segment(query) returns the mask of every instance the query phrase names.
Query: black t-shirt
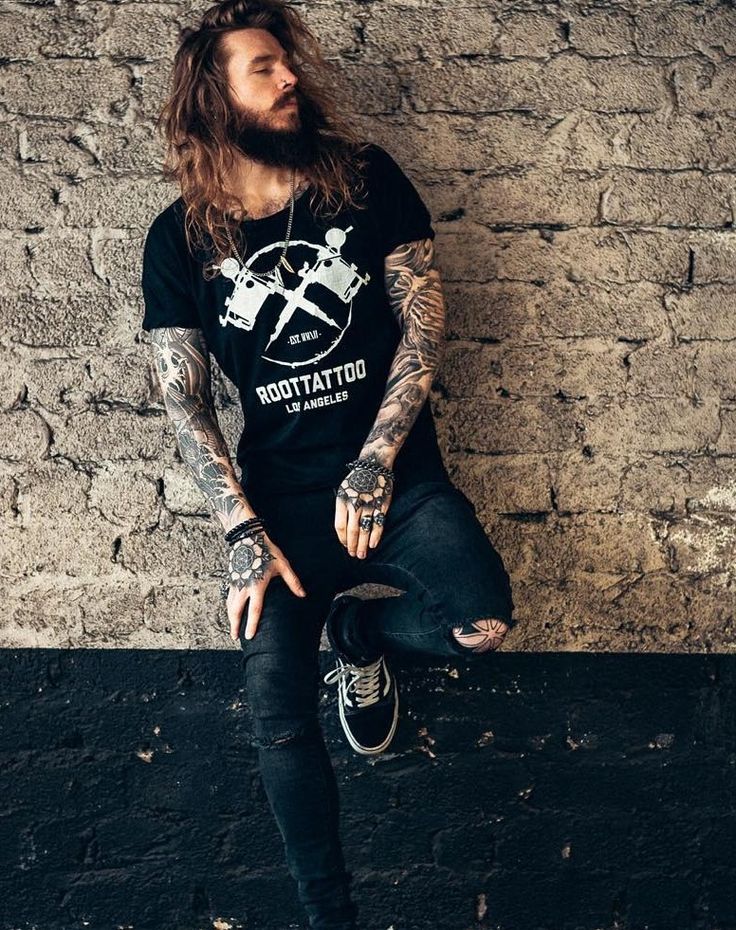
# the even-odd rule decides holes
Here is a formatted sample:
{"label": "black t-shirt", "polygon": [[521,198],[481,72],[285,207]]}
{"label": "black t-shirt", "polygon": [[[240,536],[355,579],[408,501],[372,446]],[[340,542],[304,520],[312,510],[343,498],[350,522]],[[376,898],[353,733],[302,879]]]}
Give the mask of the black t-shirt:
{"label": "black t-shirt", "polygon": [[[283,289],[264,283],[250,274],[272,269],[282,251],[290,207],[262,219],[245,220],[245,268],[236,263],[207,282],[202,275],[202,262],[188,251],[184,231],[184,203],[181,197],[164,209],[151,224],[144,245],[142,284],[145,307],[142,328],[171,327],[200,328],[221,369],[238,388],[245,422],[236,453],[242,488],[277,493],[339,486],[348,471],[345,464],[357,457],[373,425],[386,390],[388,373],[402,333],[389,305],[385,284],[384,257],[402,243],[434,236],[430,214],[410,180],[386,151],[373,143],[365,152],[370,164],[365,173],[367,210],[344,209],[331,219],[316,217],[308,207],[309,189],[297,196],[287,258],[295,273],[282,269]],[[395,460],[396,490],[419,481],[446,479],[428,398]]]}

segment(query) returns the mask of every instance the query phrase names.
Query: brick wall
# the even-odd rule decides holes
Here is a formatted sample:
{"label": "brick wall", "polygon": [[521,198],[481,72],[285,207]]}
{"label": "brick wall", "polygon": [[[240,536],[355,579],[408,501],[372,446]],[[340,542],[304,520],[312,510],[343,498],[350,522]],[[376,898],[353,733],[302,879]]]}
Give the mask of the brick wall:
{"label": "brick wall", "polygon": [[[346,99],[364,133],[390,150],[417,184],[431,209],[447,302],[449,346],[431,395],[442,447],[453,478],[479,506],[479,513],[513,575],[520,623],[508,648],[693,651],[733,649],[736,482],[735,149],[736,10],[731,2],[337,3],[306,4],[304,14],[344,73]],[[229,647],[223,616],[213,616],[213,571],[225,561],[220,532],[179,458],[151,370],[139,288],[141,248],[147,224],[179,192],[160,181],[161,144],[153,132],[180,27],[207,5],[202,3],[7,2],[0,13],[2,336],[0,343],[2,572],[8,588],[0,641],[7,646]],[[234,388],[217,372],[217,405],[232,451],[241,426]]]}

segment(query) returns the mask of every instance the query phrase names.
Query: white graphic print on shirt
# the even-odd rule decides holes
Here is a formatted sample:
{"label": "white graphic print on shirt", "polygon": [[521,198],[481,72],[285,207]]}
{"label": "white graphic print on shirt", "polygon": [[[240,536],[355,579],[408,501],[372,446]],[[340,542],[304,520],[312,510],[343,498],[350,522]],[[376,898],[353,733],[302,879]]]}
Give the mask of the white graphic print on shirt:
{"label": "white graphic print on shirt", "polygon": [[369,273],[361,274],[357,267],[342,257],[341,250],[353,226],[344,230],[335,226],[325,233],[326,246],[298,239],[289,243],[292,256],[300,257],[306,252],[302,267],[295,272],[302,281],[294,288],[285,287],[282,280],[263,279],[250,269],[258,259],[273,251],[280,252],[284,242],[271,243],[253,254],[243,268],[235,258],[226,258],[221,265],[222,276],[234,281],[234,290],[225,300],[226,310],[219,318],[222,326],[232,325],[247,330],[253,330],[258,315],[272,296],[280,296],[284,302],[261,357],[277,364],[294,368],[313,363],[326,356],[336,347],[350,323],[353,298],[370,279]]}

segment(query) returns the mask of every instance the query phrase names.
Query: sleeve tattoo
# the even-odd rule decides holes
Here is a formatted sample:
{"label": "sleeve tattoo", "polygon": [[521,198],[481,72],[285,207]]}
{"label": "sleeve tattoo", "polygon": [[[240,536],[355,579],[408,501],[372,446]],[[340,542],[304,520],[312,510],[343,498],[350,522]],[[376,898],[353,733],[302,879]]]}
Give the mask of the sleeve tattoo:
{"label": "sleeve tattoo", "polygon": [[213,512],[227,529],[254,513],[245,498],[234,471],[227,446],[218,424],[211,391],[211,377],[208,348],[202,330],[171,327],[151,330],[151,340],[155,370],[161,387],[165,408],[174,426],[177,442],[183,458]]}
{"label": "sleeve tattoo", "polygon": [[402,334],[389,374],[386,391],[374,424],[361,452],[361,458],[373,453],[381,463],[390,467],[414,423],[427,397],[443,356],[445,335],[445,305],[439,273],[433,266],[434,252],[433,240],[428,238],[403,244],[387,256],[385,262],[385,278],[388,297]]}

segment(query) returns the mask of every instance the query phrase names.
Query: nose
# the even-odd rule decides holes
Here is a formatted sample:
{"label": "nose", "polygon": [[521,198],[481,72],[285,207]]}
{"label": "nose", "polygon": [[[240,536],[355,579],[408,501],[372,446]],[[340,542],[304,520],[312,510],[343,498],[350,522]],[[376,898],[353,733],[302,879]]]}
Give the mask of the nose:
{"label": "nose", "polygon": [[298,79],[294,73],[287,67],[284,68],[280,81],[286,84],[290,93],[293,90],[297,83]]}

